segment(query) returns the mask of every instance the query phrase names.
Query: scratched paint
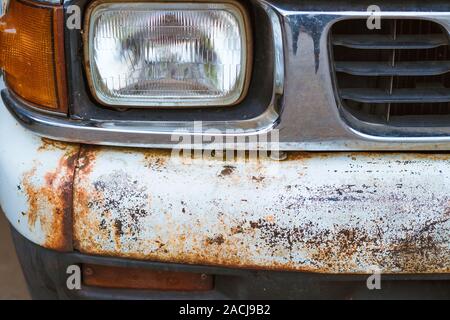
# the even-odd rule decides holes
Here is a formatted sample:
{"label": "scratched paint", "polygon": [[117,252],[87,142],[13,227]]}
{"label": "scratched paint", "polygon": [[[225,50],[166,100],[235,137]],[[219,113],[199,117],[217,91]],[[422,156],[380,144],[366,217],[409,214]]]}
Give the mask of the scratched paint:
{"label": "scratched paint", "polygon": [[374,265],[386,273],[445,273],[450,271],[450,188],[449,155],[366,153],[290,153],[286,161],[237,159],[227,162],[211,159],[171,158],[170,153],[162,151],[133,151],[111,148],[83,149],[80,159],[85,165],[76,172],[74,191],[74,245],[76,249],[86,253],[168,262],[227,266],[232,267],[307,271],[326,273],[369,273]]}

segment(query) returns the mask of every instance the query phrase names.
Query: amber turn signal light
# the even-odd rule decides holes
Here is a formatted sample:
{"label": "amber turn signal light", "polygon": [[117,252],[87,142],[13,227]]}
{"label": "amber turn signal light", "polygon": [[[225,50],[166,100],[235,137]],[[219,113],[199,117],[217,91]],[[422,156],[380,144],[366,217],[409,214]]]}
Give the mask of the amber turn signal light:
{"label": "amber turn signal light", "polygon": [[63,44],[64,21],[62,5],[47,5],[25,0],[10,0],[6,13],[0,20],[0,66],[4,72],[7,86],[18,96],[35,106],[56,112],[67,113],[66,82]]}

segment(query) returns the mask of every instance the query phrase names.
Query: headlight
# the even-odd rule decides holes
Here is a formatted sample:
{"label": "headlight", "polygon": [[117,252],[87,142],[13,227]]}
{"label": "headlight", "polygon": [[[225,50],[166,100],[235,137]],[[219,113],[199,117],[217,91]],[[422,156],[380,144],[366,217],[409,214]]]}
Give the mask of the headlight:
{"label": "headlight", "polygon": [[231,3],[179,3],[104,3],[91,6],[88,22],[87,50],[85,55],[91,89],[93,94],[99,102],[106,105],[143,107],[162,106],[221,106],[235,104],[243,98],[247,84],[250,65],[249,59],[251,55],[248,34],[248,20],[242,7]]}
{"label": "headlight", "polygon": [[64,15],[62,6],[45,4],[37,1],[17,0],[1,2],[3,16],[0,20],[0,68],[4,70],[7,87],[18,96],[30,103],[35,107],[67,115],[67,94],[64,51],[63,47],[64,39]]}

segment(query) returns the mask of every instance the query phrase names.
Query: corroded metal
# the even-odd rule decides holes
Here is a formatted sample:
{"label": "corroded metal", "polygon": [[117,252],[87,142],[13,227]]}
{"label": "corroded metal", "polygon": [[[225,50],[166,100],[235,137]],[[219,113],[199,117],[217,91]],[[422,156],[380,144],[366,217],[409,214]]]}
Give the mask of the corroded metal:
{"label": "corroded metal", "polygon": [[51,140],[39,138],[18,125],[3,106],[0,106],[0,203],[11,225],[28,239],[47,248],[63,251],[72,250],[72,191],[74,171],[80,145],[56,142]]}
{"label": "corroded metal", "polygon": [[61,153],[56,167],[50,169],[39,163],[35,162],[29,170],[23,173],[21,183],[16,187],[26,196],[28,208],[25,212],[21,212],[30,230],[40,229],[38,233],[42,235],[44,239],[43,246],[47,248],[63,251],[68,251],[72,249],[72,193],[74,169],[78,155],[78,147],[60,143],[46,139],[42,139],[42,143],[37,152],[56,152]]}
{"label": "corroded metal", "polygon": [[139,151],[128,149],[93,147],[81,150],[74,188],[74,247],[85,253],[180,263],[218,265],[230,267],[307,271],[325,273],[370,273],[375,266],[385,273],[450,273],[450,174],[449,165],[450,155],[369,153],[290,153],[286,160],[281,161],[241,158],[226,162],[221,159],[173,156],[167,151]]}

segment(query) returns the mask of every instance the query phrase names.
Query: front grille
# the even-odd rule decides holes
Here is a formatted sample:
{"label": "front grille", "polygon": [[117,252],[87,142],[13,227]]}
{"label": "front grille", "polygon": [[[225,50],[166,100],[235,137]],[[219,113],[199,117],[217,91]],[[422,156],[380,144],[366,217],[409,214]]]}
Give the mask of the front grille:
{"label": "front grille", "polygon": [[404,19],[382,19],[381,29],[370,30],[366,24],[366,20],[345,20],[334,24],[330,36],[332,62],[334,67],[337,90],[342,107],[358,119],[367,122],[384,124],[401,127],[423,127],[450,126],[450,110],[450,57],[448,32],[440,25],[432,21]]}

